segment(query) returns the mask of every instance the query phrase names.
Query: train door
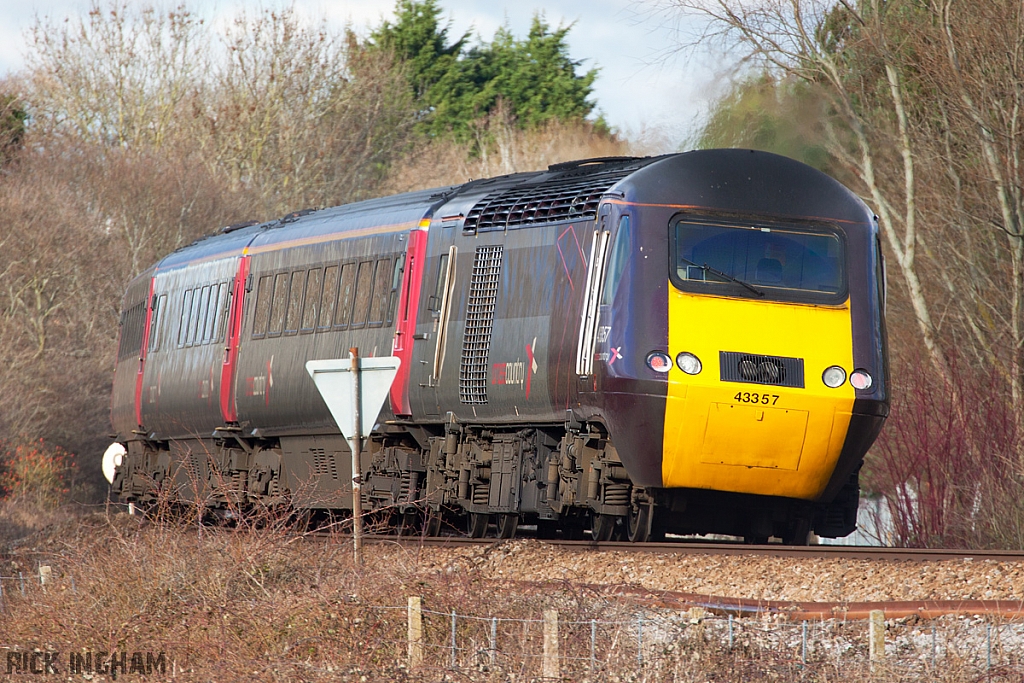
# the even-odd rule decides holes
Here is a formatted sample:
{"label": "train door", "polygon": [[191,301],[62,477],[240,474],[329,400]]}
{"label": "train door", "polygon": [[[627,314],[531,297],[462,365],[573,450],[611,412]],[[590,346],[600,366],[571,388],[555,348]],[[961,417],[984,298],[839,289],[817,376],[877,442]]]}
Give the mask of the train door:
{"label": "train door", "polygon": [[237,273],[228,292],[229,302],[227,332],[225,336],[224,353],[221,370],[220,392],[219,394],[221,415],[225,423],[237,422],[235,391],[236,384],[234,376],[238,355],[244,306],[244,294],[253,286],[249,277],[250,256],[245,250],[240,260]]}
{"label": "train door", "polygon": [[401,278],[400,293],[393,317],[396,321],[396,329],[393,341],[392,354],[401,359],[401,365],[390,391],[390,398],[392,413],[404,416],[412,414],[409,400],[416,321],[421,290],[424,285],[424,262],[428,237],[429,219],[424,219],[418,229],[410,232],[407,250],[394,270],[396,278]]}
{"label": "train door", "polygon": [[441,235],[436,244],[427,248],[431,256],[427,259],[423,283],[426,290],[426,313],[420,316],[415,338],[421,342],[414,347],[413,358],[412,382],[416,385],[411,393],[411,403],[414,414],[429,417],[440,416],[441,412],[438,399],[438,386],[446,366],[446,347],[452,319],[452,302],[456,276],[456,265],[458,250],[454,242],[457,228],[453,226],[440,228]]}

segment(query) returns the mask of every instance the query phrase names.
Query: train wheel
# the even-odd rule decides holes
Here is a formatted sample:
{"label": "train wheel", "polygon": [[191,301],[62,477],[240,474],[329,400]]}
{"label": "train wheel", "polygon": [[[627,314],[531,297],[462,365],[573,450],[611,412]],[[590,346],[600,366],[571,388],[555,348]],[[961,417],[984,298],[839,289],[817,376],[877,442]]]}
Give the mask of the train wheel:
{"label": "train wheel", "polygon": [[467,533],[472,538],[483,538],[486,534],[487,528],[489,521],[489,515],[485,513],[467,513]]}
{"label": "train wheel", "polygon": [[517,514],[511,513],[499,514],[496,521],[497,531],[497,537],[501,539],[510,539],[514,537],[518,526],[519,518]]}
{"label": "train wheel", "polygon": [[428,509],[426,513],[426,518],[423,527],[423,534],[428,537],[436,537],[440,535],[442,520],[440,511],[437,511]]}
{"label": "train wheel", "polygon": [[616,528],[617,517],[609,514],[602,514],[594,513],[591,518],[591,536],[594,542],[603,542],[611,540],[615,532]]}
{"label": "train wheel", "polygon": [[419,513],[415,510],[410,510],[399,515],[397,522],[397,534],[400,536],[409,536],[416,535],[419,531]]}
{"label": "train wheel", "polygon": [[653,503],[639,503],[630,507],[627,519],[627,537],[630,542],[639,543],[643,543],[647,542],[651,539],[653,524]]}

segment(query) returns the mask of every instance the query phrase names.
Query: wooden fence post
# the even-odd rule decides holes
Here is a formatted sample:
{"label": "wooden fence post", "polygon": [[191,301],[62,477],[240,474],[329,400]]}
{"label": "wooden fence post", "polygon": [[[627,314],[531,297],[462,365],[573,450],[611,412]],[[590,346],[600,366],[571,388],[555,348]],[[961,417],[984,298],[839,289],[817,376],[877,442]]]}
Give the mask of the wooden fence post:
{"label": "wooden fence post", "polygon": [[423,648],[422,601],[420,596],[408,597],[408,667],[410,671],[418,669],[422,666],[423,654]]}
{"label": "wooden fence post", "polygon": [[869,617],[869,656],[872,670],[885,659],[885,629],[884,612],[881,610],[871,610]]}
{"label": "wooden fence post", "polygon": [[560,679],[558,627],[558,614],[556,610],[544,610],[543,650],[542,677],[546,679]]}

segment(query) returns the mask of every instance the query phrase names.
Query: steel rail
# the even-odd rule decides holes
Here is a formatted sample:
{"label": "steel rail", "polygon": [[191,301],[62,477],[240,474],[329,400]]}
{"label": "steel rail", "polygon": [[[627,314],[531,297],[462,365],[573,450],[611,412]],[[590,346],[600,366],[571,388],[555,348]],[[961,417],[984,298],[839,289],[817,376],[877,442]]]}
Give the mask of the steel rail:
{"label": "steel rail", "polygon": [[[737,543],[675,542],[648,543],[575,541],[554,539],[528,539],[545,544],[574,551],[628,552],[663,554],[743,555],[800,558],[850,559],[880,561],[937,561],[968,560],[1002,562],[1024,562],[1024,551],[910,548],[830,545],[789,546],[775,544],[749,545]],[[405,545],[439,547],[495,546],[511,541],[489,538],[477,539],[456,536],[438,537],[369,535],[363,538],[369,543],[394,543]],[[348,534],[337,534],[347,539]],[[512,540],[524,540],[528,537]]]}
{"label": "steel rail", "polygon": [[[897,619],[915,616],[921,619],[932,619],[946,615],[997,616],[1009,620],[1024,620],[1024,600],[976,600],[968,599],[952,600],[820,602],[780,600],[759,600],[674,591],[647,589],[630,585],[578,584],[598,594],[652,608],[680,610],[699,607],[717,615],[752,616],[770,615],[784,621],[819,621],[827,618],[843,621],[867,620],[873,611],[882,611],[885,619]],[[523,581],[513,583],[532,590],[556,590],[564,587],[564,583]]]}

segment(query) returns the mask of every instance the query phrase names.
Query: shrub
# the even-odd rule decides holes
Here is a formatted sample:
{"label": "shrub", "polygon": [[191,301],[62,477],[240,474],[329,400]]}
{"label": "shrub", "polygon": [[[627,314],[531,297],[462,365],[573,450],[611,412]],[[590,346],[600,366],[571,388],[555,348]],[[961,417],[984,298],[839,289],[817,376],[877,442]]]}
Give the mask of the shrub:
{"label": "shrub", "polygon": [[30,500],[38,504],[53,506],[60,505],[68,500],[72,486],[73,456],[59,446],[48,444],[42,439],[10,445],[5,449],[0,466],[0,496],[8,500]]}

